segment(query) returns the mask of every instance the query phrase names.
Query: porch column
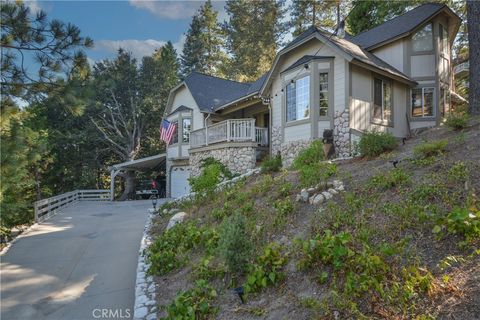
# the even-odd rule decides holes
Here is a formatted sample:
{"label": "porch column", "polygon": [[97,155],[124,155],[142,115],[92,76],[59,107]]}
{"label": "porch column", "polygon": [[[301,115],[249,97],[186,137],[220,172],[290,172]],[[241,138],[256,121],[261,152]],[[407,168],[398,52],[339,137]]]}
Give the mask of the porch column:
{"label": "porch column", "polygon": [[119,172],[119,170],[117,170],[114,168],[112,168],[110,174],[111,174],[110,191],[110,201],[114,201],[114,197],[115,179]]}

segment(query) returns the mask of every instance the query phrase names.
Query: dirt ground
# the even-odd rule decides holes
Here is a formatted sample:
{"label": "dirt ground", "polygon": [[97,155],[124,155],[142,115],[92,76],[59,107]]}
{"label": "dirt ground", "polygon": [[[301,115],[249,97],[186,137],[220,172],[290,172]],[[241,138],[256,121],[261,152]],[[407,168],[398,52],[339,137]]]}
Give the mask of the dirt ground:
{"label": "dirt ground", "polygon": [[[470,175],[469,181],[464,190],[453,190],[455,197],[463,197],[467,189],[478,195],[480,188],[480,119],[470,120],[469,126],[461,132],[455,132],[445,127],[432,128],[408,139],[394,151],[374,159],[353,159],[338,163],[338,173],[335,178],[344,181],[346,190],[364,192],[363,187],[372,176],[392,169],[394,160],[398,166],[412,175],[412,186],[424,183],[426,177],[460,161],[467,165]],[[440,241],[434,237],[430,227],[405,230],[396,230],[395,221],[379,212],[373,215],[377,227],[392,232],[391,238],[400,237],[408,233],[413,239],[412,246],[424,265],[430,270],[438,283],[435,294],[425,297],[421,303],[421,307],[430,314],[434,314],[439,319],[480,319],[480,254],[464,263],[454,264],[445,271],[441,271],[438,266],[440,261],[448,256],[464,256],[473,249],[458,248],[459,235],[448,235]],[[319,316],[314,309],[304,306],[303,297],[320,301],[331,293],[327,286],[321,285],[316,280],[317,270],[298,270],[296,260],[290,259],[284,270],[286,276],[282,285],[267,288],[250,298],[244,305],[229,285],[229,278],[216,279],[213,284],[220,292],[214,304],[219,307],[214,319],[324,319],[344,319],[343,315],[335,311],[327,315]],[[276,241],[289,250],[293,250],[292,241],[296,238],[303,238],[312,233],[313,220],[318,222],[317,229],[322,227],[322,207],[295,202],[295,211],[284,229],[263,234],[263,242]],[[178,291],[190,288],[194,282],[192,267],[198,262],[199,258],[194,251],[188,265],[180,270],[175,270],[164,276],[156,277],[158,306],[165,306],[173,300]],[[413,158],[413,148],[420,143],[440,139],[447,139],[449,143],[443,156],[430,165],[416,165],[408,160]],[[211,211],[221,203],[220,199],[188,208],[189,218],[205,224],[215,225],[210,216]],[[292,200],[300,190],[298,174],[290,170],[283,179],[295,186],[289,195]],[[373,306],[361,306],[372,319],[398,319],[403,317],[392,317],[377,310]],[[260,195],[255,199],[255,212],[268,212],[272,209],[264,195]],[[157,234],[163,231],[169,219],[169,215],[156,217],[152,233]],[[261,176],[253,176],[246,182],[245,189],[251,188],[260,181]],[[447,272],[450,279],[447,285],[441,284],[439,278]],[[402,195],[390,192],[380,196],[389,197],[390,202],[395,196],[400,199]],[[343,202],[342,197],[336,196],[331,201]],[[159,308],[159,317],[163,317],[167,314]],[[277,191],[273,188],[271,194]]]}

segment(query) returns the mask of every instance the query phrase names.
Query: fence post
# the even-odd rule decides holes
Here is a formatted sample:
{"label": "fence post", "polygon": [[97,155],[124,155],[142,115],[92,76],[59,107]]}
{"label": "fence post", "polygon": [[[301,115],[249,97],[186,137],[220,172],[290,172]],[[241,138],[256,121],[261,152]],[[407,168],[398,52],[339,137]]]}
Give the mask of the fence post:
{"label": "fence post", "polygon": [[255,136],[255,119],[253,119],[255,118],[251,119],[251,133],[252,141],[254,142],[256,141]]}
{"label": "fence post", "polygon": [[227,120],[226,127],[227,132],[226,136],[227,142],[230,141],[231,137],[231,124],[230,120]]}

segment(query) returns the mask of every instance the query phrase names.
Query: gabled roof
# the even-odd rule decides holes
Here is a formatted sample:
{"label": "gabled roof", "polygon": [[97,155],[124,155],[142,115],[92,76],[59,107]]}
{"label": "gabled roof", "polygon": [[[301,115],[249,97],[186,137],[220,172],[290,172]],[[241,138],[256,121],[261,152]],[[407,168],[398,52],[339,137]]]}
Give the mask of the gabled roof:
{"label": "gabled roof", "polygon": [[434,16],[442,10],[449,7],[442,4],[436,3],[428,3],[417,7],[378,26],[363,32],[351,38],[351,41],[368,50],[373,48],[376,46],[410,33],[419,26]]}
{"label": "gabled roof", "polygon": [[168,114],[167,117],[179,112],[186,111],[190,111],[193,109],[186,106],[182,105],[178,107],[174,110],[174,111]]}
{"label": "gabled roof", "polygon": [[231,101],[239,98],[246,94],[250,86],[250,83],[242,83],[203,74],[196,72],[192,72],[185,78],[184,82],[188,88],[198,106],[202,112],[214,112],[219,107]]}
{"label": "gabled roof", "polygon": [[336,57],[332,56],[319,56],[309,55],[305,55],[281,72],[286,72],[295,68],[298,66],[305,64],[311,61],[311,60],[324,59],[333,59]]}
{"label": "gabled roof", "polygon": [[378,72],[383,73],[400,81],[410,84],[417,84],[414,80],[386,62],[352,42],[344,38],[339,38],[332,34],[312,26],[288,44],[283,49],[278,52],[269,75],[262,88],[261,93],[265,90],[270,79],[278,62],[280,57],[298,45],[316,38],[321,41],[344,56],[347,61],[366,66]]}

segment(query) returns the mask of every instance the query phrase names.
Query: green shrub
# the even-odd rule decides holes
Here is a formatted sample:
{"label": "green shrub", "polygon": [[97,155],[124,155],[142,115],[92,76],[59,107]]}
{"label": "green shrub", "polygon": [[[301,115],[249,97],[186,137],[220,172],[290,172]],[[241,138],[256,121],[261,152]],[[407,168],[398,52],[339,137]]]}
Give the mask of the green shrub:
{"label": "green shrub", "polygon": [[212,302],[217,296],[216,290],[209,285],[205,280],[198,280],[196,283],[194,288],[186,291],[182,291],[177,295],[172,303],[166,307],[167,314],[166,320],[193,319],[197,320],[210,319],[212,315],[216,313],[217,308],[212,306]]}
{"label": "green shrub", "polygon": [[303,241],[299,240],[297,242],[301,247],[302,256],[299,261],[299,266],[303,268],[309,268],[315,266],[317,263],[330,264],[337,269],[341,268],[344,264],[346,258],[354,252],[349,248],[349,244],[351,241],[351,234],[346,232],[341,232],[334,234],[329,230],[325,230],[323,235],[318,235],[314,238]]}
{"label": "green shrub", "polygon": [[293,167],[298,170],[303,167],[315,164],[325,159],[323,148],[323,144],[321,140],[314,140],[310,145],[310,146],[303,150],[299,152],[298,156],[294,159],[293,163]]}
{"label": "green shrub", "polygon": [[294,208],[292,201],[291,202],[290,198],[286,198],[284,199],[279,199],[275,201],[273,205],[279,215],[284,216],[286,216],[292,212],[293,212]]}
{"label": "green shrub", "polygon": [[183,265],[188,257],[184,254],[194,247],[203,246],[210,252],[216,247],[218,240],[218,234],[214,229],[206,228],[200,228],[190,222],[178,224],[157,237],[154,242],[149,248],[146,255],[150,263],[149,273],[156,275],[163,275]]}
{"label": "green shrub", "polygon": [[287,256],[281,253],[279,244],[271,243],[265,247],[261,256],[259,256],[255,264],[250,267],[244,287],[245,289],[245,293],[257,292],[269,285],[274,285],[284,278],[284,274],[280,271],[287,262]]}
{"label": "green shrub", "polygon": [[221,227],[219,245],[218,247],[220,255],[225,261],[228,268],[233,274],[242,274],[246,269],[247,264],[250,258],[252,250],[252,245],[247,229],[247,223],[245,218],[241,213],[237,212],[233,215],[225,219]]}
{"label": "green shrub", "polygon": [[408,183],[410,181],[410,177],[403,169],[399,168],[395,168],[390,171],[383,174],[373,176],[370,180],[369,185],[381,189],[389,189],[404,184]]}
{"label": "green shrub", "polygon": [[465,163],[461,162],[457,162],[448,170],[447,174],[448,180],[453,181],[460,182],[464,182],[468,177],[468,169]]}
{"label": "green shrub", "polygon": [[396,148],[397,144],[397,140],[395,138],[391,133],[387,132],[382,132],[373,131],[369,132],[365,132],[362,136],[358,145],[359,151],[362,157],[375,157],[387,151],[390,151]]}
{"label": "green shrub", "polygon": [[445,124],[446,125],[454,130],[461,130],[465,128],[466,128],[468,119],[466,115],[460,114],[453,114],[446,119]]}
{"label": "green shrub", "polygon": [[202,170],[201,174],[197,177],[189,178],[189,182],[191,186],[191,190],[196,193],[200,196],[208,196],[212,194],[215,190],[218,184],[223,181],[231,179],[233,175],[227,167],[219,161],[211,157],[202,160],[200,167]]}
{"label": "green shrub", "polygon": [[469,208],[471,209],[456,207],[447,215],[446,220],[446,225],[448,232],[456,234],[460,234],[464,236],[467,241],[480,238],[480,211],[474,209],[476,208]]}
{"label": "green shrub", "polygon": [[325,184],[328,178],[337,173],[337,167],[335,163],[322,162],[318,162],[312,164],[303,166],[299,169],[300,177],[301,182],[302,186],[307,187],[314,186],[320,183]]}
{"label": "green shrub", "polygon": [[279,172],[282,167],[282,163],[281,156],[279,155],[273,156],[275,157],[270,156],[261,163],[261,171],[262,173],[266,173]]}
{"label": "green shrub", "polygon": [[426,142],[418,145],[413,148],[413,152],[416,158],[421,159],[426,159],[435,156],[440,155],[445,151],[447,144],[448,146],[448,141],[446,140],[435,140],[437,141]]}

